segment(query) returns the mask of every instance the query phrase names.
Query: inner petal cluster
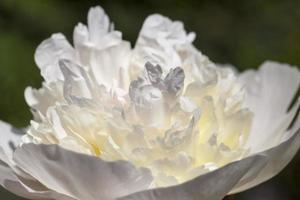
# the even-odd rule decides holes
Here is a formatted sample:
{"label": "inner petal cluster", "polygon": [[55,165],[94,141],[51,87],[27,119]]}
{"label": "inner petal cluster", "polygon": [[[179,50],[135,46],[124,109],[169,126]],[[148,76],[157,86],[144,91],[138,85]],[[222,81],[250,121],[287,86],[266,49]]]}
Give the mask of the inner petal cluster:
{"label": "inner petal cluster", "polygon": [[[240,159],[248,153],[243,147],[250,129],[252,115],[250,111],[242,106],[242,89],[234,84],[233,72],[227,69],[217,70],[216,80],[204,84],[194,82],[185,87],[184,82],[185,72],[181,67],[172,68],[164,75],[161,67],[148,62],[138,78],[130,83],[127,93],[117,99],[114,94],[92,83],[87,74],[80,74],[81,66],[73,65],[69,62],[61,62],[63,71],[70,70],[65,76],[73,74],[72,81],[81,81],[86,85],[93,85],[97,88],[82,89],[82,84],[78,89],[75,83],[70,85],[67,80],[57,84],[57,89],[62,83],[62,100],[47,110],[46,116],[32,122],[27,135],[23,138],[24,142],[33,141],[37,143],[58,144],[68,149],[100,157],[105,160],[130,160],[134,165],[150,168],[155,178],[154,186],[167,186],[183,182],[206,172],[222,166],[233,160]],[[84,92],[89,94],[84,98]],[[73,90],[77,91],[75,93],[69,92]]]}
{"label": "inner petal cluster", "polygon": [[[40,65],[45,81],[42,88],[38,90],[28,88],[25,93],[26,99],[33,112],[34,117],[26,134],[23,138],[23,144],[28,142],[59,145],[70,150],[95,156],[107,161],[122,160],[127,160],[138,166],[149,168],[154,176],[153,187],[168,186],[184,182],[197,176],[220,167],[228,163],[246,157],[249,149],[244,148],[250,130],[252,119],[252,114],[244,104],[244,93],[242,85],[238,84],[233,69],[218,67],[196,49],[191,43],[194,38],[193,34],[186,34],[181,22],[173,22],[166,18],[155,15],[146,20],[135,48],[131,49],[129,44],[121,39],[121,34],[111,28],[108,19],[102,10],[92,9],[89,15],[89,22],[88,27],[80,23],[74,30],[74,48],[69,45],[61,35],[55,35],[40,45],[36,54],[36,61]],[[44,60],[49,54],[53,55],[52,60]],[[99,17],[104,19],[99,21],[92,20]],[[52,53],[51,45],[57,48]]]}

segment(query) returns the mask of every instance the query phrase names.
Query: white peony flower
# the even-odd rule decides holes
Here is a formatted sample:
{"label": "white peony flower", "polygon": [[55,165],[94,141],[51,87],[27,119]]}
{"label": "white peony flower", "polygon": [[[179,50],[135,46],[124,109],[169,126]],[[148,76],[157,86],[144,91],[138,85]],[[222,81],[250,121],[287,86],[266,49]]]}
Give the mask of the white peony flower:
{"label": "white peony flower", "polygon": [[240,192],[255,186],[273,177],[285,167],[296,153],[300,145],[300,116],[292,123],[299,106],[299,98],[289,110],[288,108],[300,84],[300,73],[297,68],[274,62],[265,62],[258,71],[247,71],[239,75],[231,68],[217,66],[192,45],[195,33],[186,33],[182,23],[157,14],[149,16],[144,23],[134,48],[126,41],[122,40],[121,32],[114,30],[112,24],[101,7],[96,7],[89,10],[87,26],[80,23],[75,27],[72,47],[62,34],[55,34],[40,44],[35,53],[35,60],[44,79],[42,88],[36,89],[28,87],[25,91],[25,98],[33,113],[33,118],[23,137],[13,134],[16,130],[6,123],[1,122],[0,173],[0,184],[8,190],[18,195],[31,199],[122,200],[190,200],[195,199],[218,200],[229,194]]}

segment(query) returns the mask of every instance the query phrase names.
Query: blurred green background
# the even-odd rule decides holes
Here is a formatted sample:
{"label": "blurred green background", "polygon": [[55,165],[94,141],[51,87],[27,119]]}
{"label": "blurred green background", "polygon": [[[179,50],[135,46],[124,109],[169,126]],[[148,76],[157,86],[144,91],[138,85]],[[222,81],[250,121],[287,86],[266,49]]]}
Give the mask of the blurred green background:
{"label": "blurred green background", "polygon": [[[148,15],[154,13],[160,13],[173,19],[184,21],[187,31],[195,31],[197,35],[195,45],[212,60],[219,63],[231,63],[242,71],[249,68],[256,68],[265,60],[274,60],[300,66],[300,0],[244,0],[223,0],[149,0],[145,1],[137,0],[108,1],[68,0],[0,0],[0,93],[1,97],[0,104],[0,119],[11,123],[18,127],[25,126],[29,122],[31,115],[23,97],[23,91],[26,86],[40,87],[42,80],[33,58],[35,49],[40,42],[56,32],[63,32],[71,41],[73,29],[77,22],[86,22],[86,15],[90,6],[101,5],[106,11],[114,23],[117,30],[121,30],[125,39],[134,43],[144,19]],[[256,199],[273,200],[300,199],[300,157],[299,153],[296,157],[283,172],[272,180],[246,192],[235,196],[234,199],[243,200]],[[0,188],[0,199],[10,200],[21,199]]]}

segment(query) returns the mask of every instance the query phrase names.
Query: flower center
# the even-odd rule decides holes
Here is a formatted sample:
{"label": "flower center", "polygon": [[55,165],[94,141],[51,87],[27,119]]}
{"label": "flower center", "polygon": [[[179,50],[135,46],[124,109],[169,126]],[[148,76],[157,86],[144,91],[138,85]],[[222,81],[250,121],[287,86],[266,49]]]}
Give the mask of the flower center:
{"label": "flower center", "polygon": [[[205,81],[189,81],[185,85],[185,77],[184,68],[178,67],[172,68],[167,72],[163,71],[161,67],[147,62],[142,75],[135,80],[131,81],[128,93],[122,96],[110,92],[96,87],[90,91],[90,99],[75,97],[71,94],[63,93],[62,100],[58,101],[52,106],[48,108],[47,115],[33,122],[23,141],[30,142],[52,144],[57,144],[72,150],[100,157],[105,160],[128,160],[138,166],[150,168],[154,177],[153,186],[167,186],[183,182],[208,171],[213,170],[230,162],[241,158],[247,154],[248,150],[243,148],[248,136],[252,120],[252,113],[243,104],[243,88],[236,83],[234,73],[229,69],[213,67],[204,70],[209,73]],[[55,88],[61,88],[59,81]]]}

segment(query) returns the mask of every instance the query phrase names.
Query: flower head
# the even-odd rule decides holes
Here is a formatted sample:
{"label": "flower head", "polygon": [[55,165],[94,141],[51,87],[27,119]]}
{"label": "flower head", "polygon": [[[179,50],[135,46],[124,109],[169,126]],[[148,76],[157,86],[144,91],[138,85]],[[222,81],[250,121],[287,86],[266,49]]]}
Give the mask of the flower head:
{"label": "flower head", "polygon": [[[16,151],[4,151],[0,158],[10,172],[11,177],[0,179],[3,186],[22,196],[33,198],[78,199],[146,199],[193,199],[201,197],[205,199],[220,199],[229,193],[238,192],[254,186],[270,178],[282,170],[298,149],[300,144],[297,132],[300,126],[299,117],[294,124],[290,126],[299,106],[299,101],[288,111],[287,109],[300,83],[300,72],[295,68],[273,62],[265,62],[258,72],[250,71],[238,74],[231,68],[217,66],[192,45],[195,33],[186,33],[181,22],[171,20],[160,15],[151,15],[145,21],[134,48],[126,41],[122,40],[121,33],[115,30],[101,7],[90,8],[87,26],[80,23],[74,29],[73,48],[62,34],[55,34],[40,44],[36,51],[35,59],[44,79],[43,86],[38,90],[28,87],[25,92],[25,98],[33,113],[33,118]],[[18,185],[19,189],[14,189],[6,180]],[[3,131],[8,131],[8,125],[3,124]],[[38,190],[36,186],[43,187],[43,194]],[[281,159],[276,158],[279,152],[283,155]],[[33,181],[34,186],[27,181]]]}

